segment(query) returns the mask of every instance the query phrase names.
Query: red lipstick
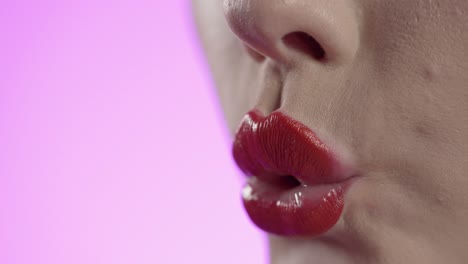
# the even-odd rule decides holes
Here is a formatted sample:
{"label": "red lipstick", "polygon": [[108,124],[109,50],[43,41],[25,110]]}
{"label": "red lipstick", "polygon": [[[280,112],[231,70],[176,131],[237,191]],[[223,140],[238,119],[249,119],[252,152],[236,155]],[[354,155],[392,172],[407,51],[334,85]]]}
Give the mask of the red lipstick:
{"label": "red lipstick", "polygon": [[243,201],[245,209],[254,223],[263,230],[270,233],[287,236],[314,236],[324,233],[333,227],[341,216],[344,206],[344,195],[352,175],[351,170],[343,165],[332,150],[321,141],[313,131],[298,121],[279,111],[274,112],[267,116],[263,116],[259,111],[253,110],[244,117],[238,129],[233,146],[233,156],[238,166],[249,178],[243,192]]}

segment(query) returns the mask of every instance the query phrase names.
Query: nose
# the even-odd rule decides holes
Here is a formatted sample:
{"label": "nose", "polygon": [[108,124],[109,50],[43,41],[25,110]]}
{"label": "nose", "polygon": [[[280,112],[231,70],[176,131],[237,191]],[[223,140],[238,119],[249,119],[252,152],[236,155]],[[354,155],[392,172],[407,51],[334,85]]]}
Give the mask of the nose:
{"label": "nose", "polygon": [[288,64],[301,62],[305,60],[328,63],[343,63],[353,59],[358,49],[359,45],[358,11],[351,1],[335,0],[224,0],[224,10],[227,21],[233,32],[250,48],[263,56],[279,62]]}

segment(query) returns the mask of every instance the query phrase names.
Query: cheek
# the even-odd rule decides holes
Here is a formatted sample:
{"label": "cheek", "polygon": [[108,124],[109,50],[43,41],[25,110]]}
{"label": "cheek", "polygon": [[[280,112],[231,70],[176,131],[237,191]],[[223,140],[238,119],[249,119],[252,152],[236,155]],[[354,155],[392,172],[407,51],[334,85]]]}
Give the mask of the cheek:
{"label": "cheek", "polygon": [[[377,21],[374,25],[385,25],[385,31],[381,26],[368,29],[370,40],[365,42],[367,46],[360,51],[358,60],[363,65],[352,73],[351,87],[364,87],[349,100],[359,104],[351,105],[342,104],[338,115],[348,113],[346,118],[336,118],[341,122],[334,126],[342,138],[349,137],[349,142],[358,153],[360,166],[365,172],[362,180],[350,194],[344,221],[364,245],[374,245],[382,250],[390,243],[388,234],[400,235],[409,241],[424,237],[443,247],[452,244],[449,237],[467,237],[466,221],[468,214],[468,176],[468,143],[468,40],[468,34],[464,29],[468,24],[468,17],[459,9],[468,10],[468,2],[464,1],[457,8],[440,2],[438,6],[412,8],[396,10],[406,5],[392,2],[393,6],[389,8],[394,17],[383,16],[371,18]],[[436,226],[439,230],[438,236],[428,232]],[[416,1],[409,3],[416,5]]]}
{"label": "cheek", "polygon": [[[423,1],[407,1],[397,0],[390,3],[375,2],[366,7],[366,19],[375,22],[365,29],[365,35],[369,37],[369,41],[362,42],[368,45],[361,50],[361,61],[367,64],[366,72],[361,72],[357,77],[363,83],[370,81],[375,86],[368,89],[368,97],[380,103],[369,103],[368,112],[361,115],[374,116],[368,127],[371,142],[364,142],[365,152],[373,154],[367,156],[369,160],[384,159],[390,155],[379,150],[384,143],[387,148],[396,150],[392,157],[395,161],[400,156],[412,161],[423,169],[434,166],[427,174],[441,174],[445,170],[466,169],[466,165],[455,160],[468,156],[468,150],[465,146],[468,138],[462,131],[468,131],[468,88],[468,33],[465,29],[468,24],[468,2],[462,0],[453,5],[441,0]],[[461,172],[454,173],[455,177],[461,178]],[[421,176],[424,181],[431,178]],[[434,180],[441,179],[434,176]]]}

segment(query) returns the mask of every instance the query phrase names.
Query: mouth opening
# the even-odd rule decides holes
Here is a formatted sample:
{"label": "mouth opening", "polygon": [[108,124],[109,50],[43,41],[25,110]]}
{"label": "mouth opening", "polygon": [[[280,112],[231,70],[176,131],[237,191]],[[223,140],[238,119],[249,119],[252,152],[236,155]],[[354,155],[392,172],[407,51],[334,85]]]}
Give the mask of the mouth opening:
{"label": "mouth opening", "polygon": [[279,182],[278,184],[285,188],[290,189],[295,188],[302,185],[302,183],[295,177],[291,175],[284,175],[286,176],[282,176],[279,180]]}

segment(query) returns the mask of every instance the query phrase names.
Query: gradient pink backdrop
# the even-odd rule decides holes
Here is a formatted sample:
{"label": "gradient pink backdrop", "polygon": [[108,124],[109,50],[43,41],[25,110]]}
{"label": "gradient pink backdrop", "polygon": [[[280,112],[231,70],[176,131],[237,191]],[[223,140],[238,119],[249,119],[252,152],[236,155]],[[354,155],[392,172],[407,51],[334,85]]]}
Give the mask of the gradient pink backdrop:
{"label": "gradient pink backdrop", "polygon": [[222,123],[222,117],[191,21],[189,0],[117,1],[78,0],[74,1],[44,1],[3,0],[0,9],[0,260],[1,264],[148,263],[265,263],[266,255],[263,240],[244,215],[239,198],[239,188],[242,180],[232,163],[229,151],[229,139]]}

